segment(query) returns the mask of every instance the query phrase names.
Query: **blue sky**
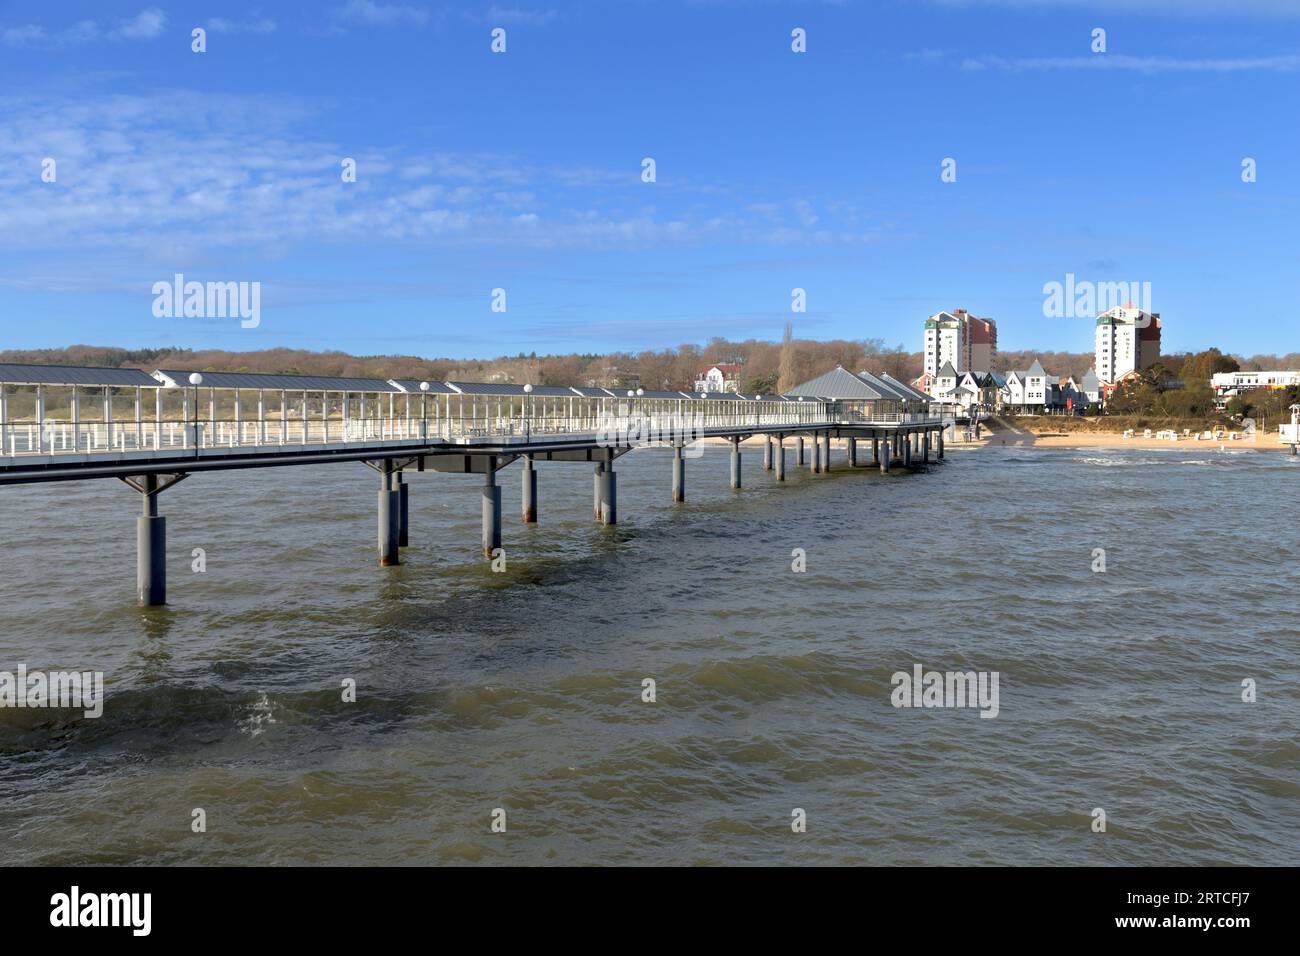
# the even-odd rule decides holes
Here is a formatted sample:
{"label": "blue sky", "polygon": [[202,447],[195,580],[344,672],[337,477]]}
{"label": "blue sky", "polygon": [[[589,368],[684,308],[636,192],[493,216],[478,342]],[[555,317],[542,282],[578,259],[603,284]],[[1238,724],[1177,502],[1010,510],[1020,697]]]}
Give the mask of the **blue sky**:
{"label": "blue sky", "polygon": [[[778,339],[788,319],[802,338],[877,338],[919,350],[924,316],[954,306],[997,319],[1002,348],[1091,350],[1091,321],[1043,317],[1043,283],[1078,279],[1150,282],[1168,351],[1216,346],[1243,353],[1300,351],[1295,230],[1300,159],[1300,0],[884,0],[868,3],[630,2],[473,5],[341,0],[313,4],[58,2],[0,2],[0,349],[88,344],[246,349],[286,347],[484,357],[504,353],[659,348],[716,336]],[[151,286],[179,272],[196,281],[260,281],[263,321],[251,330],[230,319],[154,318]],[[207,29],[207,53],[190,52],[192,27]],[[793,287],[807,289],[807,313],[790,313]],[[506,54],[489,51],[493,27],[506,29]],[[342,158],[357,159],[357,183],[341,182]],[[807,30],[807,53],[790,51],[792,28]],[[1242,158],[1257,160],[1258,182],[1241,182]],[[506,289],[508,312],[491,312],[491,289]],[[1089,51],[1094,27],[1106,29],[1107,53]],[[656,159],[657,183],[641,182],[642,158]],[[940,182],[940,163],[956,159],[957,182]],[[57,160],[57,182],[41,182],[43,158]]]}

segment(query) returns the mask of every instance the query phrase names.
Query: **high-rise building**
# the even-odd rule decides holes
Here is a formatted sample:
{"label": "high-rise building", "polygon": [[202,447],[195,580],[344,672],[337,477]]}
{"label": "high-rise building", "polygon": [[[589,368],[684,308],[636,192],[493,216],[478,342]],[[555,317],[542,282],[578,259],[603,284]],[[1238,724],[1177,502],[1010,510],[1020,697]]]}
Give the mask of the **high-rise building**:
{"label": "high-rise building", "polygon": [[974,316],[964,309],[938,312],[925,321],[925,346],[924,371],[934,377],[945,363],[951,363],[958,373],[969,371],[991,372],[997,357],[997,331],[995,321]]}
{"label": "high-rise building", "polygon": [[1099,315],[1096,322],[1095,367],[1097,377],[1104,385],[1112,385],[1130,372],[1143,370],[1156,363],[1160,358],[1161,326],[1160,316],[1129,306],[1112,309]]}

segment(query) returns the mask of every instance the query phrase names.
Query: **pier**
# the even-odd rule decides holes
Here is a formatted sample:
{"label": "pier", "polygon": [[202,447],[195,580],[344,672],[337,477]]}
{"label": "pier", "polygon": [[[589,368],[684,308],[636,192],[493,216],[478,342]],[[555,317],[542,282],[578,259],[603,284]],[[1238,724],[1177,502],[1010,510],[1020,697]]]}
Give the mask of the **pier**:
{"label": "pier", "polygon": [[[117,479],[141,496],[141,512],[137,518],[137,598],[142,606],[166,603],[166,517],[160,513],[160,496],[177,482],[204,472],[352,461],[367,465],[377,476],[377,564],[398,565],[409,538],[409,476],[429,472],[482,476],[482,551],[489,560],[502,545],[500,472],[520,461],[523,523],[539,521],[538,470],[549,463],[583,463],[593,468],[593,521],[608,527],[618,524],[617,460],[637,447],[671,446],[671,502],[686,503],[686,448],[700,439],[722,439],[730,444],[730,488],[743,488],[741,442],[763,438],[763,469],[785,482],[787,446],[795,445],[794,465],[822,475],[832,471],[831,440],[846,440],[846,466],[905,472],[944,457],[944,430],[952,428],[952,417],[930,409],[927,395],[891,379],[857,373],[870,386],[856,393],[757,395],[450,382],[213,372],[175,369],[142,370],[0,364],[0,484]],[[860,461],[859,443],[871,442],[871,463]]]}

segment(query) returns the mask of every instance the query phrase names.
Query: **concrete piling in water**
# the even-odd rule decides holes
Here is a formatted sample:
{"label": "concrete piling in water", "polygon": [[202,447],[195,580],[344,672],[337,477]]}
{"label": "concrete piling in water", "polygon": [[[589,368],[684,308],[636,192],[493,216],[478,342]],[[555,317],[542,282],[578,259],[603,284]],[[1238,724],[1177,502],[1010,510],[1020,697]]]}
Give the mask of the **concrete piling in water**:
{"label": "concrete piling in water", "polygon": [[764,442],[763,461],[763,469],[770,471],[773,469],[772,453],[773,453],[772,442],[771,436],[765,436]]}
{"label": "concrete piling in water", "polygon": [[941,427],[938,431],[937,446],[937,458],[941,460],[944,458],[944,431]]}
{"label": "concrete piling in water", "polygon": [[502,547],[501,518],[501,489],[495,479],[495,458],[489,460],[489,467],[486,473],[482,497],[482,544],[484,557],[490,560],[494,557],[494,551]]}
{"label": "concrete piling in water", "polygon": [[923,463],[928,464],[930,459],[931,433],[928,429],[922,434],[923,452]]}
{"label": "concrete piling in water", "polygon": [[399,547],[409,547],[409,486],[404,482],[402,472],[399,470],[394,472],[394,477],[399,495]]}
{"label": "concrete piling in water", "polygon": [[825,434],[823,439],[824,447],[822,466],[823,472],[828,473],[831,471],[831,450],[832,436],[829,430]]}
{"label": "concrete piling in water", "polygon": [[822,445],[818,434],[814,433],[811,439],[811,446],[809,458],[809,466],[812,474],[820,474],[822,469]]}
{"label": "concrete piling in water", "polygon": [[847,454],[849,467],[854,468],[858,466],[857,453],[857,441],[856,437],[849,437],[847,440]]}
{"label": "concrete piling in water", "polygon": [[904,436],[903,447],[903,466],[910,469],[912,462],[912,450],[913,440],[911,432]]}
{"label": "concrete piling in water", "polygon": [[537,475],[534,465],[534,458],[528,454],[524,459],[522,478],[522,519],[525,524],[537,523]]}
{"label": "concrete piling in water", "polygon": [[802,467],[805,465],[805,439],[800,435],[796,440],[796,467]]}
{"label": "concrete piling in water", "polygon": [[401,493],[395,489],[389,462],[385,463],[380,473],[380,487],[378,493],[378,549],[380,566],[395,566],[400,564],[399,542],[400,538],[400,501]]}
{"label": "concrete piling in water", "polygon": [[885,440],[881,442],[881,447],[882,455],[880,459],[880,469],[882,474],[888,474],[891,463],[891,445],[893,440],[891,436],[886,436]]}
{"label": "concrete piling in water", "polygon": [[880,439],[873,431],[872,442],[872,465],[880,465]]}
{"label": "concrete piling in water", "polygon": [[730,486],[732,490],[740,490],[742,486],[742,474],[741,470],[742,460],[739,442],[739,438],[733,438],[732,443],[730,466]]}
{"label": "concrete piling in water", "polygon": [[774,452],[775,456],[775,477],[777,482],[784,482],[786,477],[785,473],[786,469],[785,454],[783,440],[783,436],[778,436]]}
{"label": "concrete piling in water", "polygon": [[602,473],[601,488],[601,523],[605,526],[612,526],[617,524],[617,475],[613,466],[613,455],[611,451]]}
{"label": "concrete piling in water", "polygon": [[604,467],[603,463],[599,463],[595,465],[594,478],[593,506],[594,520],[599,523],[601,519],[601,477]]}
{"label": "concrete piling in water", "polygon": [[685,500],[684,486],[685,466],[681,444],[674,444],[673,449],[672,474],[672,502],[682,504]]}
{"label": "concrete piling in water", "polygon": [[137,589],[138,601],[141,606],[165,605],[166,601],[165,552],[165,517],[158,515],[157,492],[157,475],[148,475],[143,478],[146,490],[143,494],[143,514],[137,518]]}

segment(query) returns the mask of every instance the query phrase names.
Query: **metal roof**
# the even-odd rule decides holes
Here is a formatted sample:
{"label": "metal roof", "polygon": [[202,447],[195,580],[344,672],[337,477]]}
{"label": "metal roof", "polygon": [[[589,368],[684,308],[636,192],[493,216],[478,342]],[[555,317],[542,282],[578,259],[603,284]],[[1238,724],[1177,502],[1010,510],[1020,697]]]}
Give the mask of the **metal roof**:
{"label": "metal roof", "polygon": [[31,384],[128,387],[132,386],[159,387],[159,382],[143,371],[137,369],[0,363],[0,383],[23,385]]}
{"label": "metal roof", "polygon": [[920,401],[928,401],[931,397],[926,393],[921,391],[906,383],[896,379],[883,371],[879,377],[888,384],[901,392],[908,398]]}
{"label": "metal roof", "polygon": [[902,389],[897,381],[873,374],[864,370],[858,373],[858,377],[880,392],[882,397],[889,400],[902,401],[912,400],[914,396]]}
{"label": "metal roof", "polygon": [[513,384],[462,382],[458,381],[448,383],[464,395],[486,395],[506,397],[511,396],[521,396],[525,394],[523,386]]}
{"label": "metal roof", "polygon": [[[421,380],[402,379],[404,380],[390,379],[390,383],[395,385],[402,391],[418,394],[425,394],[420,388]],[[427,382],[429,386],[427,394],[454,394],[455,390],[443,382],[430,380],[422,380]]]}
{"label": "metal roof", "polygon": [[[241,389],[264,389],[294,391],[339,391],[393,393],[400,390],[383,379],[251,373],[213,372],[198,370],[203,378],[202,387]],[[188,386],[190,373],[195,370],[161,369],[154,373],[169,385]]]}
{"label": "metal roof", "polygon": [[535,397],[576,397],[574,391],[570,388],[566,386],[544,385],[533,385],[531,394]]}
{"label": "metal roof", "polygon": [[592,397],[601,398],[616,397],[615,392],[602,388],[573,386],[572,391],[578,395],[584,397]]}
{"label": "metal roof", "polygon": [[690,393],[672,390],[652,390],[646,389],[643,394],[637,397],[660,399],[668,399],[679,400],[692,397]]}
{"label": "metal roof", "polygon": [[887,387],[881,387],[837,365],[835,369],[789,390],[787,394],[806,397],[831,396],[837,399],[865,399],[870,400],[895,397]]}

